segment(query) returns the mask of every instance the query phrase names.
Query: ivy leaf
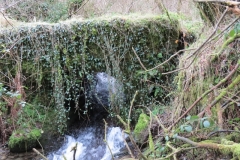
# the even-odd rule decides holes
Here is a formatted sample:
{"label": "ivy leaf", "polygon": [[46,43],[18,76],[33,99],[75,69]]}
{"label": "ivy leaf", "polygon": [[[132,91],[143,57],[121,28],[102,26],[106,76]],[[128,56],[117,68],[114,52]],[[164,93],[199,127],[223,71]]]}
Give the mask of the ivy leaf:
{"label": "ivy leaf", "polygon": [[177,133],[173,135],[173,138],[175,138],[179,135]]}
{"label": "ivy leaf", "polygon": [[169,141],[169,136],[167,136],[169,135],[165,136],[165,140],[168,141]]}
{"label": "ivy leaf", "polygon": [[154,93],[154,97],[156,97],[161,90],[161,88],[156,88],[155,92]]}
{"label": "ivy leaf", "polygon": [[209,128],[210,126],[210,122],[207,120],[206,119],[203,123],[203,125],[205,128]]}
{"label": "ivy leaf", "polygon": [[150,77],[151,76],[153,76],[157,75],[158,71],[157,70],[153,70],[149,72]]}
{"label": "ivy leaf", "polygon": [[234,29],[230,31],[229,36],[232,37],[235,35],[235,30]]}
{"label": "ivy leaf", "polygon": [[215,84],[219,83],[220,80],[219,77],[215,79],[214,82]]}
{"label": "ivy leaf", "polygon": [[190,120],[191,119],[191,115],[188,115],[186,118],[186,120]]}
{"label": "ivy leaf", "polygon": [[186,132],[191,132],[192,130],[192,126],[188,125],[184,127],[184,130],[188,131]]}
{"label": "ivy leaf", "polygon": [[189,120],[194,121],[199,119],[199,116],[195,115],[191,116],[191,119]]}
{"label": "ivy leaf", "polygon": [[163,57],[162,53],[158,53],[157,57],[159,58],[163,58]]}
{"label": "ivy leaf", "polygon": [[181,132],[185,131],[184,130],[184,126],[182,124],[180,127]]}

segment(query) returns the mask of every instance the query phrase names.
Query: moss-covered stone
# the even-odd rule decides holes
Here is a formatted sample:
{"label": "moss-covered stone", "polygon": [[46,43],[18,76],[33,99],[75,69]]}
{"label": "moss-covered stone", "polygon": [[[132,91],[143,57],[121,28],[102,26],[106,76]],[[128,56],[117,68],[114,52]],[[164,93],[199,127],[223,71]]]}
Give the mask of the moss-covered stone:
{"label": "moss-covered stone", "polygon": [[[92,80],[96,72],[105,72],[117,79],[117,81],[123,84],[123,88],[126,99],[122,100],[112,108],[116,107],[120,114],[125,119],[128,114],[128,106],[131,100],[131,96],[137,89],[139,93],[136,99],[135,103],[148,105],[151,101],[152,96],[159,101],[168,100],[168,98],[164,98],[168,91],[160,87],[162,85],[171,87],[172,79],[172,75],[162,75],[162,72],[167,72],[176,68],[177,58],[166,64],[159,70],[155,70],[148,73],[142,73],[143,69],[136,56],[141,59],[141,63],[148,69],[152,68],[168,59],[177,49],[177,45],[175,42],[179,36],[179,24],[176,16],[171,17],[171,22],[166,15],[133,16],[129,16],[97,18],[99,19],[67,21],[62,23],[52,24],[43,23],[41,24],[27,24],[11,30],[0,30],[0,54],[5,58],[0,60],[0,70],[3,74],[0,75],[0,79],[7,82],[10,80],[2,75],[8,74],[14,77],[20,69],[21,76],[27,77],[27,80],[23,79],[22,85],[27,89],[25,91],[29,101],[36,97],[41,105],[53,107],[57,114],[54,119],[60,132],[66,129],[66,124],[69,107],[75,106],[80,109],[82,113],[88,114],[93,106],[89,107],[90,103],[86,98],[85,106],[79,106],[80,102],[79,97],[86,95],[87,82]],[[157,91],[149,92],[149,81],[157,82],[150,86]],[[136,119],[138,115],[134,111],[131,118]],[[134,53],[135,50],[137,56]]]}
{"label": "moss-covered stone", "polygon": [[137,123],[134,130],[134,137],[137,143],[143,144],[146,139],[148,135],[148,126],[150,121],[150,117],[143,113],[140,114],[140,115]]}
{"label": "moss-covered stone", "polygon": [[8,145],[11,152],[22,152],[30,150],[35,147],[38,146],[38,142],[37,141],[41,136],[41,130],[37,129],[30,130],[26,129],[24,130],[18,130],[14,132],[13,133],[9,139]]}

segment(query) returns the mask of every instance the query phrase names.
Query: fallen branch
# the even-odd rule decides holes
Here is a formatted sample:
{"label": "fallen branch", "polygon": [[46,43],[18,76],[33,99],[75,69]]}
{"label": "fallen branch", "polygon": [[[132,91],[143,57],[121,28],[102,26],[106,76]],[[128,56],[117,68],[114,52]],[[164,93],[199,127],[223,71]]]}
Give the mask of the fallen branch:
{"label": "fallen branch", "polygon": [[73,151],[73,160],[76,160],[75,156],[76,154],[78,142],[77,144],[76,142],[75,146],[72,147],[70,152]]}
{"label": "fallen branch", "polygon": [[217,130],[219,131],[215,131],[208,134],[207,137],[210,137],[214,135],[215,134],[221,133],[224,132],[222,133],[231,132],[235,132],[240,134],[240,131],[234,130]]}
{"label": "fallen branch", "polygon": [[229,140],[223,139],[221,140],[221,144],[210,142],[209,141],[195,142],[187,138],[179,136],[174,137],[179,140],[183,141],[196,147],[203,148],[207,148],[217,150],[223,154],[226,155],[231,154],[238,159],[240,158],[239,152],[240,144],[232,141],[227,141]]}
{"label": "fallen branch", "polygon": [[174,155],[180,152],[182,152],[186,150],[196,149],[198,147],[187,147],[189,148],[185,148],[177,149],[173,152],[166,156],[162,158],[154,159],[157,160],[165,160],[170,158]]}

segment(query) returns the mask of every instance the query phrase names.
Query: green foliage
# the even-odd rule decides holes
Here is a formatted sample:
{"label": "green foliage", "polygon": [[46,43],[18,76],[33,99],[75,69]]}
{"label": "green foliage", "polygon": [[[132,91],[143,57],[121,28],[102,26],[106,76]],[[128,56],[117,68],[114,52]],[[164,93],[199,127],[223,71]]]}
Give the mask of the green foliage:
{"label": "green foliage", "polygon": [[[75,102],[77,108],[83,113],[87,114],[91,108],[87,107],[92,105],[88,102],[86,81],[91,82],[96,72],[105,72],[117,79],[117,81],[123,84],[123,89],[126,99],[119,99],[115,102],[111,104],[114,113],[117,110],[124,120],[128,115],[128,105],[134,92],[138,89],[139,93],[135,100],[136,104],[148,105],[152,103],[152,99],[149,95],[149,84],[148,80],[154,81],[153,88],[155,88],[153,95],[160,100],[169,92],[161,87],[166,86],[172,87],[171,82],[171,76],[164,76],[160,73],[174,69],[175,65],[171,62],[167,63],[161,71],[155,70],[141,75],[136,72],[143,70],[132,50],[134,49],[146,68],[151,68],[164,61],[170,57],[175,51],[177,47],[174,42],[178,37],[178,23],[176,19],[171,19],[175,23],[174,27],[165,16],[151,16],[153,17],[141,18],[135,20],[130,17],[125,19],[119,18],[108,20],[88,20],[81,22],[76,22],[66,25],[62,24],[48,25],[41,25],[17,28],[19,29],[14,31],[8,30],[0,33],[0,44],[4,44],[5,48],[11,48],[11,53],[16,57],[21,58],[22,74],[28,78],[24,83],[29,100],[33,100],[37,96],[40,103],[45,106],[53,106],[56,114],[56,121],[61,133],[66,127],[67,116],[70,108],[70,102]],[[10,73],[14,76],[16,72],[16,62],[10,56],[6,58],[4,65],[0,64],[1,70],[4,74]],[[78,106],[80,94],[84,94],[86,99],[84,109]],[[133,112],[132,119],[137,118],[137,112]],[[4,53],[6,49],[1,49],[0,54]],[[166,43],[173,44],[166,48]],[[155,85],[158,83],[162,85]]]}
{"label": "green foliage", "polygon": [[41,129],[44,121],[45,121],[46,117],[46,112],[44,108],[46,107],[42,106],[37,106],[26,103],[26,104],[23,108],[18,114],[17,124],[19,125],[21,129],[30,129],[34,126],[38,126],[39,129]]}
{"label": "green foliage", "polygon": [[31,147],[36,147],[37,143],[37,140],[39,140],[41,136],[41,130],[37,129],[29,130],[24,129],[26,130],[18,130],[14,132],[13,133],[9,139],[9,140],[8,144],[11,151],[28,150],[33,148]]}
{"label": "green foliage", "polygon": [[233,29],[229,32],[229,36],[232,37],[236,34],[240,33],[240,23],[236,23],[234,27],[234,29]]}
{"label": "green foliage", "polygon": [[5,105],[6,105],[6,101],[5,103],[2,98],[3,94],[5,94],[6,90],[3,86],[3,83],[0,83],[0,117],[5,113],[7,112],[7,109]]}
{"label": "green foliage", "polygon": [[137,134],[141,133],[143,130],[147,129],[149,123],[150,117],[143,113],[142,112],[139,116],[139,118],[134,130],[134,133]]}
{"label": "green foliage", "polygon": [[177,134],[179,132],[177,131],[184,132],[192,132],[194,128],[198,127],[199,123],[200,125],[200,129],[206,129],[212,127],[214,127],[213,122],[211,122],[211,120],[207,117],[200,118],[196,115],[190,116],[192,115],[190,115],[186,117],[186,122],[184,124],[180,125],[179,130],[176,131]]}
{"label": "green foliage", "polygon": [[144,132],[148,131],[148,126],[150,121],[150,117],[143,113],[142,112],[139,116],[137,123],[135,126],[135,128],[133,132],[135,138],[137,142],[141,142],[142,143],[144,141],[143,136]]}

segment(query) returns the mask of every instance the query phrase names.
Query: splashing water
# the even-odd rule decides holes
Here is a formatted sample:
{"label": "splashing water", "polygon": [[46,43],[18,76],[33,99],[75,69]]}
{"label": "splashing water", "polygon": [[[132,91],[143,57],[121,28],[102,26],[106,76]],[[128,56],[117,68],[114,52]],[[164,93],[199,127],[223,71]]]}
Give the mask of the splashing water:
{"label": "splashing water", "polygon": [[76,154],[75,156],[76,160],[111,160],[112,156],[111,153],[115,154],[119,152],[121,148],[125,147],[124,146],[124,143],[121,129],[118,127],[111,127],[108,129],[107,136],[107,142],[111,150],[111,152],[109,150],[107,146],[103,141],[104,137],[104,133],[100,133],[103,132],[96,126],[90,127],[85,129],[77,135],[76,139],[72,136],[66,136],[66,140],[67,142],[57,151],[53,153],[48,156],[49,160],[64,160],[63,155],[65,156],[67,160],[73,160],[73,151],[70,150],[78,143],[77,148]]}

